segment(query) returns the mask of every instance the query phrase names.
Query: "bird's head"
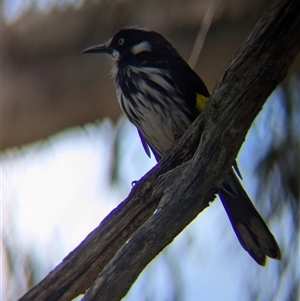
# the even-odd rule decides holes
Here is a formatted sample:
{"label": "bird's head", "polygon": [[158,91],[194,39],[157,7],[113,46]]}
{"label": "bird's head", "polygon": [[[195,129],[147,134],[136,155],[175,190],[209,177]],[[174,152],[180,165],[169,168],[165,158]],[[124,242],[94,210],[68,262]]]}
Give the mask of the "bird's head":
{"label": "bird's head", "polygon": [[119,31],[109,40],[105,44],[101,44],[90,47],[85,49],[82,53],[105,53],[110,55],[117,61],[128,58],[130,58],[145,52],[151,53],[157,55],[161,54],[169,56],[171,55],[179,57],[179,55],[175,48],[161,35],[155,31],[151,31],[143,27],[134,26],[136,27],[127,27]]}

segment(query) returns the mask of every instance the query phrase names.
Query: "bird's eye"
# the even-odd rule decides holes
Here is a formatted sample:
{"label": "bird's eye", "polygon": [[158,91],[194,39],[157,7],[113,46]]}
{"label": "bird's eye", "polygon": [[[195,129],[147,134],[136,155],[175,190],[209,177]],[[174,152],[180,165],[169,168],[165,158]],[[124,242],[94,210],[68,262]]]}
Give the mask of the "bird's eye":
{"label": "bird's eye", "polygon": [[120,38],[118,41],[118,43],[120,46],[124,44],[124,38]]}

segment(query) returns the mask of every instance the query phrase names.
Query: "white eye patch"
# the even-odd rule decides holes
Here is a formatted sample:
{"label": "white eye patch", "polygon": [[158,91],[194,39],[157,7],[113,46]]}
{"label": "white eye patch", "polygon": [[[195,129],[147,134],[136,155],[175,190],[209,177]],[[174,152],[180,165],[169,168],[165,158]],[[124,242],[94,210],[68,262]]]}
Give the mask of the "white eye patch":
{"label": "white eye patch", "polygon": [[151,45],[146,41],[144,41],[136,45],[132,48],[132,51],[133,55],[136,55],[142,52],[146,51],[151,52],[152,50]]}

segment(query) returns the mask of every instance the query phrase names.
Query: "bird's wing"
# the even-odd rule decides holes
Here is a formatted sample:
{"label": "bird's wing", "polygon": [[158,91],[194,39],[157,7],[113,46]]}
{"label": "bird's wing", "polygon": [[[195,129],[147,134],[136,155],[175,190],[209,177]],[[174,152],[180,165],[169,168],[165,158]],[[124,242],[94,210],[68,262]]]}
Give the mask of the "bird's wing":
{"label": "bird's wing", "polygon": [[142,144],[145,151],[148,157],[150,158],[151,156],[150,148],[143,136],[139,129],[137,128],[138,133]]}
{"label": "bird's wing", "polygon": [[[174,79],[174,83],[185,101],[190,103],[194,108],[196,104],[197,111],[198,109],[198,114],[204,109],[206,102],[207,98],[209,97],[209,93],[204,83],[198,75],[184,62],[176,62],[170,65],[174,67],[170,69],[171,74]],[[239,169],[236,161],[235,160],[233,167],[237,175],[238,175],[241,180],[242,176]],[[194,96],[196,92],[196,97]]]}
{"label": "bird's wing", "polygon": [[[177,58],[161,57],[162,58],[155,57],[155,59],[149,59],[149,53],[147,60],[142,55],[139,60],[135,60],[136,67],[143,67],[156,68],[160,70],[166,70],[166,76],[169,72],[168,81],[172,82],[174,87],[176,87],[178,93],[183,100],[187,107],[186,110],[190,112],[191,116],[195,119],[203,109],[206,103],[207,98],[209,97],[209,93],[205,85],[198,75],[192,70],[186,62],[182,60]],[[150,157],[150,148],[153,153],[157,161],[159,161],[160,157],[151,146],[147,142],[140,131],[138,131],[141,139],[142,144],[147,155]]]}
{"label": "bird's wing", "polygon": [[174,60],[174,62],[171,61],[169,65],[169,71],[173,80],[173,81],[184,101],[192,107],[196,109],[198,114],[203,110],[206,103],[207,98],[209,97],[209,93],[204,83],[194,70],[191,69],[186,62],[179,60]]}
{"label": "bird's wing", "polygon": [[146,140],[143,136],[139,129],[137,128],[138,133],[142,144],[144,149],[144,150],[149,158],[151,158],[151,154],[150,150],[151,150],[155,157],[157,162],[160,160],[160,156],[157,153],[151,146],[152,145],[148,144]]}

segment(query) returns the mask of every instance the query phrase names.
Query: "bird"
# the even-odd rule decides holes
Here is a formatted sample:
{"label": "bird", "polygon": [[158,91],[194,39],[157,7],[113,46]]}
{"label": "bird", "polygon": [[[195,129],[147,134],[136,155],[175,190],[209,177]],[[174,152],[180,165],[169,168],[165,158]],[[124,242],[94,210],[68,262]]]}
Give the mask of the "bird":
{"label": "bird", "polygon": [[[129,26],[121,29],[104,44],[98,44],[84,49],[82,53],[87,54],[108,54],[113,60],[113,67],[111,73],[115,86],[117,99],[124,114],[132,124],[136,127],[146,154],[150,157],[152,152],[158,163],[169,149],[184,133],[203,110],[210,95],[204,83],[197,73],[193,70],[169,41],[159,33],[142,26]],[[281,252],[275,239],[268,227],[254,206],[239,180],[241,176],[235,162],[232,168],[218,191],[219,196],[231,223],[233,229],[241,245],[259,265],[265,265],[266,257],[280,260]]]}

